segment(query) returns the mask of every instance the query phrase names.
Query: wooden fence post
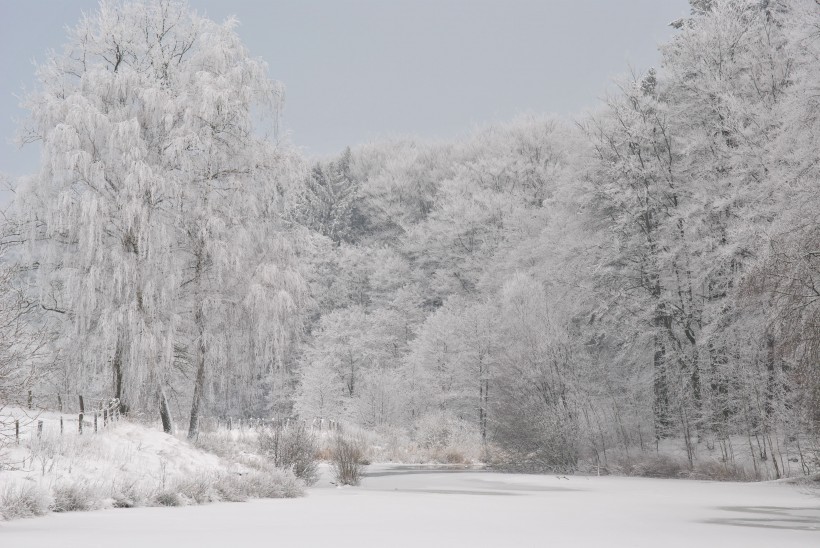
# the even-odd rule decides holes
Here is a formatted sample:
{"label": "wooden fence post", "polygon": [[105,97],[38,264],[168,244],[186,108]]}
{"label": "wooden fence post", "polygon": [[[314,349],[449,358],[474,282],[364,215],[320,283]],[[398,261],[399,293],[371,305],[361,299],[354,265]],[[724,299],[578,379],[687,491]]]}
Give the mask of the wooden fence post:
{"label": "wooden fence post", "polygon": [[63,412],[63,408],[62,399],[60,394],[57,394],[58,409],[61,414]]}
{"label": "wooden fence post", "polygon": [[28,409],[32,409],[33,407],[33,397],[32,392],[30,389],[28,392]]}
{"label": "wooden fence post", "polygon": [[94,433],[96,434],[98,431],[98,415],[97,411],[94,411]]}
{"label": "wooden fence post", "polygon": [[78,416],[78,432],[81,436],[83,432],[83,423],[84,415],[81,411]]}
{"label": "wooden fence post", "polygon": [[80,413],[83,414],[84,414],[85,411],[84,406],[84,399],[82,395],[79,395],[79,399]]}
{"label": "wooden fence post", "polygon": [[105,409],[103,411],[103,427],[106,427],[108,423],[108,411],[109,410]]}
{"label": "wooden fence post", "polygon": [[42,437],[43,427],[43,422],[42,420],[38,420],[37,427],[37,437],[40,438]]}
{"label": "wooden fence post", "polygon": [[17,418],[15,421],[15,439],[17,444],[19,445],[19,421]]}
{"label": "wooden fence post", "polygon": [[64,425],[63,418],[64,417],[60,416],[60,435],[62,436],[64,432]]}

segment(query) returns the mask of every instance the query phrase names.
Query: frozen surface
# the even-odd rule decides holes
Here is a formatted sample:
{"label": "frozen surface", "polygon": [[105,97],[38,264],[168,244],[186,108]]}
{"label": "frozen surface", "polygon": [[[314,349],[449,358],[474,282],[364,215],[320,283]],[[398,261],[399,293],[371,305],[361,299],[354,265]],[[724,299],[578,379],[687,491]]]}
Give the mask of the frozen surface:
{"label": "frozen surface", "polygon": [[186,547],[316,546],[350,547],[507,546],[514,547],[547,546],[714,547],[820,547],[820,499],[792,486],[776,483],[741,484],[675,480],[511,475],[472,471],[444,471],[430,468],[372,465],[361,487],[334,488],[326,475],[304,498],[216,504],[194,507],[129,509],[55,515],[0,524],[1,548]]}

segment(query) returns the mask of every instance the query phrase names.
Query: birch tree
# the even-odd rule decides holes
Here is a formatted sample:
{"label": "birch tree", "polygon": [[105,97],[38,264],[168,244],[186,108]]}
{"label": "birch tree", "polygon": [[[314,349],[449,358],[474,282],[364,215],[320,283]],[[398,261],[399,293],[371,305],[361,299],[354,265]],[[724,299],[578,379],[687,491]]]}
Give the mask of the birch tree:
{"label": "birch tree", "polygon": [[[283,325],[299,299],[290,299],[288,291],[300,291],[299,277],[285,268],[275,274],[261,265],[275,263],[277,257],[247,251],[249,239],[273,237],[278,221],[274,200],[281,173],[295,166],[267,137],[275,137],[283,90],[267,76],[266,64],[250,57],[235,32],[235,19],[219,25],[194,13],[182,2],[166,0],[155,2],[105,2],[70,31],[63,53],[54,53],[38,71],[39,89],[25,100],[31,114],[24,139],[41,143],[44,159],[39,174],[19,190],[18,208],[27,222],[30,259],[38,268],[40,306],[65,317],[75,383],[107,391],[109,387],[128,407],[139,410],[159,403],[165,429],[171,429],[167,390],[192,397],[189,433],[195,436],[216,329],[225,323],[227,302],[241,303],[253,281],[277,287],[266,299],[277,310],[275,326]],[[190,367],[193,387],[184,387],[176,372]]]}

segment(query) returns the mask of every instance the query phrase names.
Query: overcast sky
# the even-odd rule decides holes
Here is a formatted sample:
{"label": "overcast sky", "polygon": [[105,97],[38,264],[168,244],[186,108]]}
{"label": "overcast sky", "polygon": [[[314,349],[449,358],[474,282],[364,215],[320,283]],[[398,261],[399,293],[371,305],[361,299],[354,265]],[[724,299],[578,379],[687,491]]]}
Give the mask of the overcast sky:
{"label": "overcast sky", "polygon": [[[479,124],[509,119],[522,112],[574,114],[594,106],[613,77],[626,73],[631,65],[641,71],[658,63],[657,44],[674,33],[667,23],[688,13],[688,1],[684,0],[231,0],[190,0],[190,6],[220,22],[233,13],[241,22],[239,33],[252,54],[269,63],[271,76],[287,86],[284,125],[290,132],[292,141],[310,155],[328,155],[355,144],[390,135],[414,135],[430,138],[453,138],[466,133]],[[18,109],[20,91],[35,86],[32,61],[44,59],[47,50],[59,48],[65,40],[65,27],[74,25],[82,11],[94,11],[96,0],[0,0],[0,172],[17,175],[35,170],[38,159],[37,147],[28,146],[21,151],[10,142],[25,111]]]}

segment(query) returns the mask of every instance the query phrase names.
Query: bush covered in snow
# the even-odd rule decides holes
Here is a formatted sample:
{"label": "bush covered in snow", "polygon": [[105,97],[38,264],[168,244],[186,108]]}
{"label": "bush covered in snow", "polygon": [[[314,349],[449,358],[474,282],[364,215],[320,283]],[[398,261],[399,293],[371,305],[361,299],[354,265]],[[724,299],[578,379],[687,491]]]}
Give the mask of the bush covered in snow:
{"label": "bush covered in snow", "polygon": [[462,419],[452,414],[443,412],[433,412],[424,416],[416,422],[414,434],[415,442],[428,461],[452,464],[465,464],[479,459],[482,451],[480,433],[478,427],[473,423]]}
{"label": "bush covered in snow", "polygon": [[6,483],[0,486],[0,517],[7,520],[39,516],[47,514],[50,510],[53,500],[48,491],[36,482],[16,482],[14,483]]}
{"label": "bush covered in snow", "polygon": [[296,423],[295,425],[270,428],[264,428],[259,431],[258,442],[261,453],[270,459],[275,466],[282,468],[290,468],[294,474],[308,485],[314,485],[318,479],[317,456],[319,448],[317,437],[301,423]]}
{"label": "bush covered in snow", "polygon": [[99,509],[105,507],[110,494],[105,492],[99,483],[91,483],[84,481],[69,481],[63,480],[51,488],[53,499],[52,512],[86,511]]}

